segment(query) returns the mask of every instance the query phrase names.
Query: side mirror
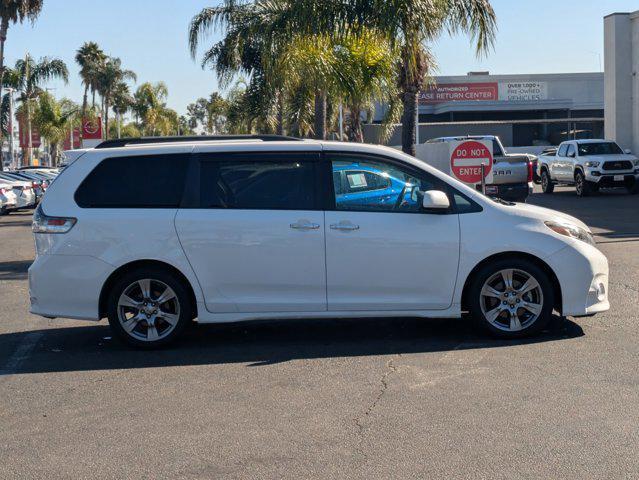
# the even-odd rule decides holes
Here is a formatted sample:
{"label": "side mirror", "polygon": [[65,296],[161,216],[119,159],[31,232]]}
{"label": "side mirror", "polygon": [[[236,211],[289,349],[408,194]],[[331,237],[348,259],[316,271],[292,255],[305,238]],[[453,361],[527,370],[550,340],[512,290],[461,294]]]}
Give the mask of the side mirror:
{"label": "side mirror", "polygon": [[450,202],[447,195],[444,192],[436,190],[430,190],[423,193],[422,206],[424,210],[429,211],[442,211],[450,208]]}
{"label": "side mirror", "polygon": [[572,152],[568,154],[568,157],[573,158],[577,157],[575,156],[577,155],[573,152]]}
{"label": "side mirror", "polygon": [[625,154],[629,154],[628,155],[632,153],[631,149],[626,149],[624,150]]}

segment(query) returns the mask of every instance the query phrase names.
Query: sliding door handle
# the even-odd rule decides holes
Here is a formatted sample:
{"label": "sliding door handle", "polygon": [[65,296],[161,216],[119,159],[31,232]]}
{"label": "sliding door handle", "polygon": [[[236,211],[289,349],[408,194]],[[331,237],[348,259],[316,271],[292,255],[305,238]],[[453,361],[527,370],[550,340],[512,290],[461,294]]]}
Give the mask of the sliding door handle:
{"label": "sliding door handle", "polygon": [[334,230],[348,231],[352,231],[359,230],[359,225],[352,224],[348,223],[349,224],[342,223],[338,223],[340,224],[332,224],[331,223],[330,228]]}
{"label": "sliding door handle", "polygon": [[316,230],[320,228],[320,225],[316,223],[306,222],[296,222],[298,223],[294,223],[290,224],[290,228],[300,230]]}

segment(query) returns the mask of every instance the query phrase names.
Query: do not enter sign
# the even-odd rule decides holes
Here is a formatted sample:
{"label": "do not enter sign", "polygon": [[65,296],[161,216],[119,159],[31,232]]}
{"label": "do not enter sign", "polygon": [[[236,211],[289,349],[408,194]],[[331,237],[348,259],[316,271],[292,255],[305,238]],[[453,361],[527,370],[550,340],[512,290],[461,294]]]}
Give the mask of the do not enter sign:
{"label": "do not enter sign", "polygon": [[456,178],[465,183],[474,184],[478,183],[482,181],[482,172],[481,165],[484,164],[484,176],[489,183],[492,178],[493,163],[492,148],[483,142],[472,140],[457,143],[452,146],[451,161],[451,171]]}

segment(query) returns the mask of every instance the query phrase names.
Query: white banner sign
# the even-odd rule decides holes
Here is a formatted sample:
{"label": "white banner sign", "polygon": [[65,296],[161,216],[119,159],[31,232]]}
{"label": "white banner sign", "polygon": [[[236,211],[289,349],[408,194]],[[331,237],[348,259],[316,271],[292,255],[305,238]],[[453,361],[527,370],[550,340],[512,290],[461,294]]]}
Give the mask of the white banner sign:
{"label": "white banner sign", "polygon": [[546,100],[548,97],[548,82],[499,82],[499,100],[504,101],[533,101]]}

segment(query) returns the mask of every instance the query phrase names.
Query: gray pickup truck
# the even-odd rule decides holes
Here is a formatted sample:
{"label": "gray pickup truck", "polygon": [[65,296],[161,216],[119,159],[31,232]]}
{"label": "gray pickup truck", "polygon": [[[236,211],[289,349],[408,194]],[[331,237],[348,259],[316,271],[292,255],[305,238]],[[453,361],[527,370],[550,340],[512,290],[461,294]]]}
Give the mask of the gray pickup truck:
{"label": "gray pickup truck", "polygon": [[425,143],[437,143],[470,140],[483,140],[492,141],[494,162],[493,183],[486,185],[486,194],[511,201],[524,202],[532,191],[537,157],[527,154],[507,154],[498,136],[488,135],[482,136],[470,136],[440,137],[429,140]]}

